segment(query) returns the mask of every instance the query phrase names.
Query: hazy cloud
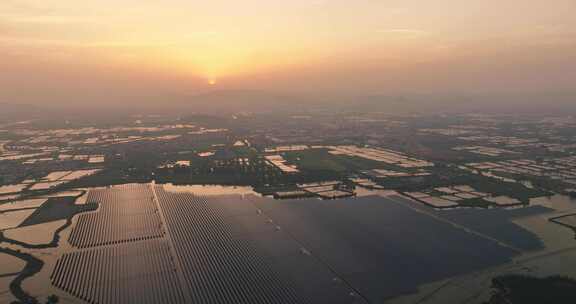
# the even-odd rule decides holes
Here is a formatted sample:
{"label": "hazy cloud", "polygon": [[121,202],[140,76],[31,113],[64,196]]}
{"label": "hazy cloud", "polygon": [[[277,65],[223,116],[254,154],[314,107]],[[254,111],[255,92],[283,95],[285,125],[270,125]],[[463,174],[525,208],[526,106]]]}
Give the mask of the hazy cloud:
{"label": "hazy cloud", "polygon": [[0,98],[33,102],[53,102],[80,100],[89,95],[94,100],[111,92],[106,100],[112,103],[120,99],[136,103],[142,95],[176,92],[181,93],[208,89],[207,81],[217,77],[220,89],[252,89],[276,91],[306,91],[336,96],[343,92],[350,94],[420,92],[501,92],[566,90],[573,86],[570,80],[576,78],[576,14],[573,0],[532,1],[390,0],[383,1],[359,0],[314,1],[296,0],[281,3],[263,0],[228,1],[136,0],[0,0],[0,79],[3,85]]}

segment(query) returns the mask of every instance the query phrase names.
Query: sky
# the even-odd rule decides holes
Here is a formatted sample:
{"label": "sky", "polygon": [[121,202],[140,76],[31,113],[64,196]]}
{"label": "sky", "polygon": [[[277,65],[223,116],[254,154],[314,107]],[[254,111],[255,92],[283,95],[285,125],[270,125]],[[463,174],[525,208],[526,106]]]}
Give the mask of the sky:
{"label": "sky", "polygon": [[301,0],[281,1],[259,0],[228,1],[164,0],[0,0],[0,103],[77,104],[100,102],[104,104],[137,103],[145,99],[160,102],[165,96],[185,96],[213,90],[251,90],[335,95],[412,94],[493,94],[562,92],[574,90],[576,75],[576,6],[575,0],[434,0]]}

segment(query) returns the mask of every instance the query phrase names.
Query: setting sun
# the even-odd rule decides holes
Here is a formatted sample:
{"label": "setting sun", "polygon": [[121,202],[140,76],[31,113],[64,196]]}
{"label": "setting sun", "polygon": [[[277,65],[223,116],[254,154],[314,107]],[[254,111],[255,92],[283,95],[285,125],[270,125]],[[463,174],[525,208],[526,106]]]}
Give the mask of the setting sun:
{"label": "setting sun", "polygon": [[421,303],[426,304],[576,304],[576,250],[576,200],[576,0],[241,0],[0,0],[0,303],[197,304]]}
{"label": "setting sun", "polygon": [[[280,2],[253,0],[234,2],[222,0],[206,1],[167,0],[163,1],[63,0],[5,0],[0,2],[0,66],[1,99],[34,103],[47,97],[41,90],[67,92],[51,98],[53,102],[74,101],[79,98],[69,92],[70,82],[80,82],[78,95],[100,100],[102,88],[117,87],[124,91],[120,96],[134,96],[132,102],[141,102],[140,94],[150,96],[151,91],[186,93],[222,85],[223,78],[227,89],[254,89],[279,92],[294,91],[314,91],[329,94],[404,94],[408,92],[436,93],[474,90],[483,86],[496,93],[517,91],[527,87],[543,91],[573,89],[573,68],[560,59],[574,55],[574,8],[572,0],[530,1],[472,1],[442,0],[427,2],[413,0],[399,1],[309,1],[299,0]],[[136,88],[124,84],[146,81],[146,85]],[[487,11],[497,12],[485,27]],[[500,73],[492,73],[491,66],[502,66]],[[521,14],[515,13],[518,7],[524,7]],[[57,81],[55,75],[65,79]]]}

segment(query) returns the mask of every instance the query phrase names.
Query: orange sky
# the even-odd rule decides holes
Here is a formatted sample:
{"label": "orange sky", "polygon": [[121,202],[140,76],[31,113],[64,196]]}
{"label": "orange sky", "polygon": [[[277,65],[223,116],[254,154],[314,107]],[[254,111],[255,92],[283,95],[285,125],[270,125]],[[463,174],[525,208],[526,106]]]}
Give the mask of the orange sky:
{"label": "orange sky", "polygon": [[0,101],[36,102],[78,99],[85,95],[101,96],[105,92],[136,100],[142,94],[197,92],[215,87],[223,89],[251,89],[285,91],[343,91],[353,93],[380,92],[474,92],[483,91],[561,90],[572,89],[576,73],[576,2],[572,0],[527,1],[523,0],[437,0],[433,1],[411,0],[299,0],[285,1],[251,0],[235,1],[151,0],[1,0],[0,8]]}

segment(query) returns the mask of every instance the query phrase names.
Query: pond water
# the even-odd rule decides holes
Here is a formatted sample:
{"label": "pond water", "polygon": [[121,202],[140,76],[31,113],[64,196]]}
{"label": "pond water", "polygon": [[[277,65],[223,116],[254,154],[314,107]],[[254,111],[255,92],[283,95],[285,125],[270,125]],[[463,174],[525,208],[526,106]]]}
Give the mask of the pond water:
{"label": "pond water", "polygon": [[576,211],[576,199],[566,195],[557,194],[549,197],[542,197],[530,200],[530,203],[536,205],[540,205],[562,212]]}
{"label": "pond water", "polygon": [[50,243],[52,241],[54,233],[57,229],[65,224],[67,220],[58,220],[60,221],[55,221],[37,225],[23,227],[15,229],[6,230],[4,234],[7,238],[26,243],[32,245],[37,245]]}
{"label": "pond water", "polygon": [[47,199],[41,199],[43,198],[39,199],[35,199],[23,200],[9,202],[1,204],[0,205],[0,212],[5,212],[9,210],[13,210],[29,208],[37,208],[41,206]]}
{"label": "pond water", "polygon": [[18,258],[12,256],[5,253],[0,253],[0,276],[4,276],[8,274],[12,274],[21,271],[24,267],[26,263]]}
{"label": "pond water", "polygon": [[[560,195],[553,196],[533,199],[529,208],[521,207],[508,210],[519,210],[520,214],[511,217],[509,224],[517,226],[534,236],[541,242],[542,248],[525,252],[521,255],[514,258],[512,262],[454,278],[420,285],[417,293],[396,298],[387,302],[393,304],[424,303],[482,303],[490,297],[491,278],[500,274],[519,274],[541,276],[562,275],[576,278],[576,241],[574,237],[574,232],[567,228],[550,222],[549,218],[576,211],[576,201],[568,196]],[[533,208],[546,208],[539,212],[526,212],[521,210]],[[494,219],[486,219],[491,227]]]}
{"label": "pond water", "polygon": [[[313,199],[275,201],[269,198],[262,198],[249,187],[211,186],[186,186],[166,184],[162,188],[171,193],[193,193],[212,197],[221,196],[219,205],[232,214],[240,209],[238,204],[250,202],[253,209],[242,209],[239,218],[246,227],[253,227],[252,217],[259,217],[262,212],[298,242],[302,242],[313,256],[319,257],[374,301],[397,304],[412,303],[450,303],[455,299],[469,300],[472,295],[478,297],[466,303],[479,303],[489,290],[490,280],[495,274],[511,272],[538,274],[570,274],[576,271],[576,244],[572,230],[550,222],[548,218],[576,211],[576,200],[560,195],[532,200],[530,208],[474,209],[470,208],[442,211],[436,211],[421,204],[404,199],[390,199],[384,197],[396,194],[392,191],[358,189],[358,198],[325,201]],[[59,247],[34,250],[23,250],[44,261],[45,265],[40,273],[24,281],[23,288],[43,297],[56,292],[62,303],[79,303],[75,299],[51,286],[49,277],[57,259],[63,254],[72,250],[67,241],[71,229],[67,228],[62,233]],[[41,244],[51,241],[54,230],[63,225],[63,220],[6,231],[6,236],[31,244]],[[17,271],[25,265],[20,260],[0,255],[0,275],[5,269]],[[2,221],[4,215],[0,215],[0,224],[9,223],[12,228],[29,215],[31,210],[21,214],[15,212]],[[10,294],[5,292],[12,278],[0,277],[0,303],[9,302]],[[497,244],[492,238],[520,248],[524,253],[519,254]],[[18,246],[2,243],[3,248],[22,249]],[[84,195],[77,203],[84,203],[88,195]],[[76,195],[80,193],[75,191],[65,194]]]}
{"label": "pond water", "polygon": [[3,230],[16,227],[19,225],[35,211],[34,209],[30,209],[32,210],[10,211],[12,212],[1,213],[0,216],[0,231]]}

